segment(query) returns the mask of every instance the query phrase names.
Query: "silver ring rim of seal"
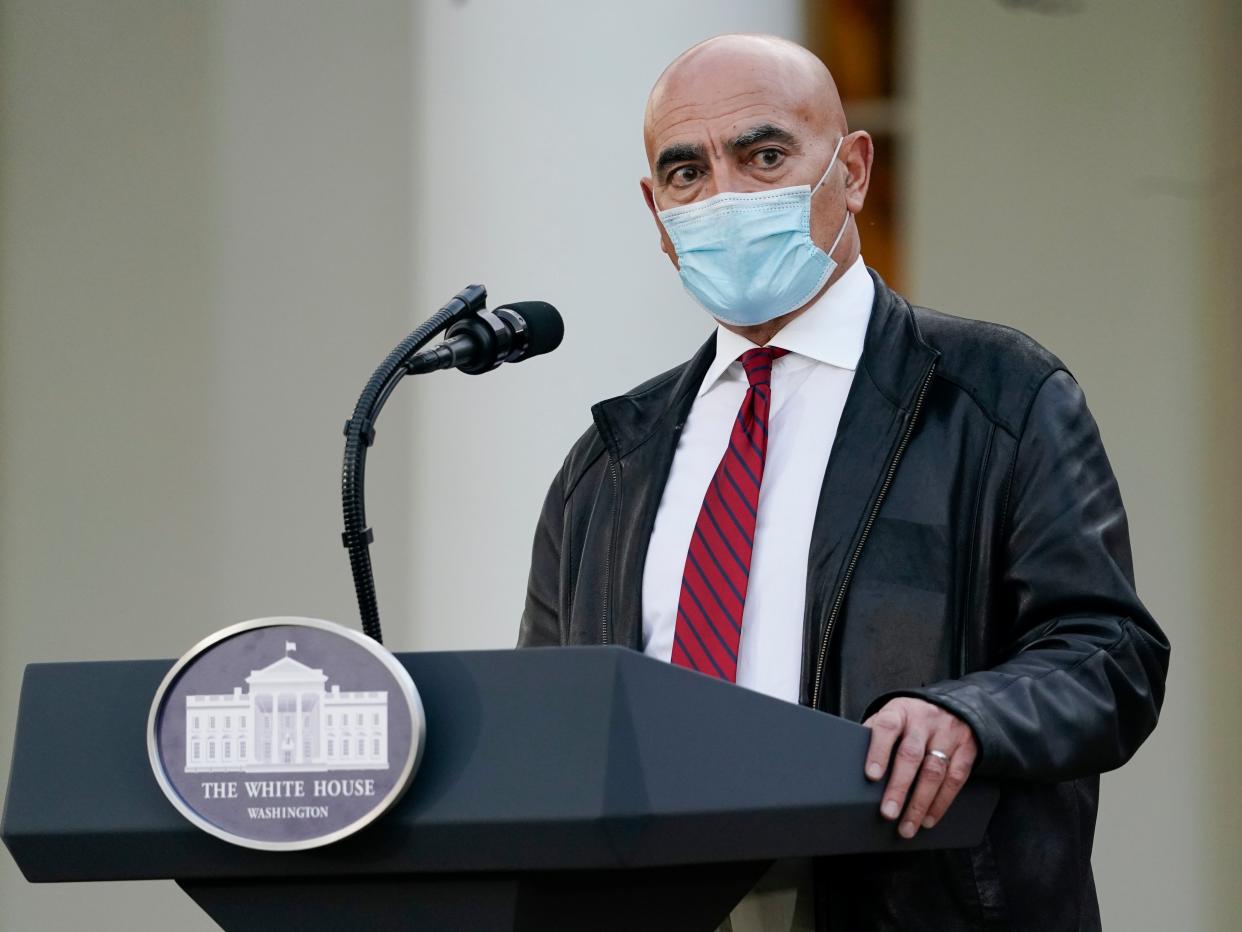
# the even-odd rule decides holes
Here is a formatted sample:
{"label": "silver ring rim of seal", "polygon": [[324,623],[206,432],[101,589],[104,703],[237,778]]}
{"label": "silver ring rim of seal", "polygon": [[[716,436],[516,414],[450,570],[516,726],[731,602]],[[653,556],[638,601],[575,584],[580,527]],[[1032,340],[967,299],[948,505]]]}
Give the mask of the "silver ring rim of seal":
{"label": "silver ring rim of seal", "polygon": [[[354,834],[388,812],[409,788],[420,764],[426,737],[426,721],[421,697],[409,673],[388,649],[367,635],[331,621],[297,616],[274,616],[241,622],[219,630],[200,641],[178,659],[162,680],[150,707],[147,725],[147,748],[152,771],[164,795],[182,815],[197,827],[216,837],[236,845],[256,850],[275,851],[294,851],[322,847]],[[166,693],[184,669],[203,652],[215,644],[247,631],[276,626],[308,627],[340,635],[364,648],[386,667],[401,688],[411,719],[412,740],[401,774],[390,791],[363,817],[326,835],[304,840],[280,842],[256,840],[232,833],[203,818],[188,805],[174,787],[165,772],[156,737],[157,717]]]}

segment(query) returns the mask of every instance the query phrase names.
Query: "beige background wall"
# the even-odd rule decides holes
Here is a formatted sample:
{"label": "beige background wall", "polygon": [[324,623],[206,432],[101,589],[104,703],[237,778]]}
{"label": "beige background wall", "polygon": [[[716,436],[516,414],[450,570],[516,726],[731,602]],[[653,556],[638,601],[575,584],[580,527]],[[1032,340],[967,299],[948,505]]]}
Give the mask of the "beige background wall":
{"label": "beige background wall", "polygon": [[[453,373],[405,387],[388,408],[368,476],[380,598],[389,646],[399,649],[505,646],[514,640],[532,525],[547,482],[596,401],[686,357],[709,328],[678,288],[639,197],[641,108],[648,87],[668,58],[705,34],[744,28],[798,35],[801,10],[795,0],[603,4],[433,0],[365,3],[0,0],[0,779],[6,777],[20,669],[31,660],[177,655],[202,633],[242,618],[286,612],[355,620],[337,508],[340,425],[371,368],[404,332],[469,280],[485,281],[497,301],[541,297],[561,307],[569,330],[559,353],[476,380]],[[1055,16],[986,0],[905,1],[904,110],[912,148],[905,185],[912,298],[949,311],[1013,322],[1057,350],[1084,383],[1129,504],[1141,591],[1176,644],[1165,722],[1128,768],[1106,778],[1095,864],[1108,929],[1227,929],[1238,908],[1239,809],[1230,798],[1238,764],[1238,526],[1239,329],[1238,12],[1227,0],[1086,0],[1040,4]],[[211,928],[172,884],[30,887],[0,852],[0,928]],[[488,563],[483,584],[464,558]]]}
{"label": "beige background wall", "polygon": [[1107,929],[1229,929],[1237,916],[1237,807],[1220,778],[1235,760],[1239,713],[1236,575],[1216,559],[1240,550],[1223,539],[1237,513],[1236,472],[1219,466],[1237,458],[1237,419],[1227,428],[1220,412],[1237,409],[1242,380],[1226,361],[1240,346],[1229,332],[1239,293],[1223,289],[1242,247],[1237,234],[1237,95],[1223,84],[1218,63],[1238,51],[1237,15],[1216,4],[1144,1],[1059,4],[1075,12],[1047,15],[961,1],[934,5],[909,2],[905,87],[912,147],[907,199],[914,297],[935,307],[1019,326],[1057,352],[1083,385],[1113,462],[1129,512],[1140,593],[1175,645],[1162,725],[1129,766],[1104,778],[1094,865]]}
{"label": "beige background wall", "polygon": [[[207,632],[245,618],[287,613],[351,619],[352,591],[339,533],[340,428],[373,365],[413,321],[410,300],[411,13],[405,2],[368,2],[365,15],[337,2],[196,3],[144,0],[102,3],[5,0],[0,13],[0,772],[6,782],[21,669],[32,660],[177,656]],[[0,930],[206,930],[216,927],[172,884],[29,886],[6,851],[0,853]],[[395,581],[408,561],[409,505],[405,419],[393,416],[379,439],[371,493],[392,516],[379,532],[378,574]],[[405,615],[404,588],[390,585],[383,594],[387,610]]]}

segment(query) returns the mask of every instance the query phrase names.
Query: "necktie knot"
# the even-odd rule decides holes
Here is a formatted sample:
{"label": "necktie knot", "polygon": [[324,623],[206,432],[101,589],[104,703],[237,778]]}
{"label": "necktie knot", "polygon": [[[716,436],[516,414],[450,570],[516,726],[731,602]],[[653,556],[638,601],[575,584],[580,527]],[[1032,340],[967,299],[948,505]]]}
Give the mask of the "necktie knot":
{"label": "necktie knot", "polygon": [[765,346],[745,351],[741,357],[741,361],[751,387],[760,386],[768,386],[770,382],[772,365],[775,360],[787,354],[787,350],[769,346]]}

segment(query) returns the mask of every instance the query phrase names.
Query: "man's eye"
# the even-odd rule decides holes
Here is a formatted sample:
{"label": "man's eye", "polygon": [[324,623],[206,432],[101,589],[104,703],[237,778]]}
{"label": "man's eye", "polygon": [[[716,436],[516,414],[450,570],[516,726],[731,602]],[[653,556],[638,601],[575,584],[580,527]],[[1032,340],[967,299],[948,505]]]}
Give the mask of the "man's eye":
{"label": "man's eye", "polygon": [[776,167],[783,159],[783,154],[780,150],[774,149],[764,149],[756,153],[752,159],[759,167],[766,168]]}
{"label": "man's eye", "polygon": [[697,180],[699,176],[699,172],[696,167],[688,166],[682,166],[673,171],[670,177],[670,183],[675,186],[687,186]]}

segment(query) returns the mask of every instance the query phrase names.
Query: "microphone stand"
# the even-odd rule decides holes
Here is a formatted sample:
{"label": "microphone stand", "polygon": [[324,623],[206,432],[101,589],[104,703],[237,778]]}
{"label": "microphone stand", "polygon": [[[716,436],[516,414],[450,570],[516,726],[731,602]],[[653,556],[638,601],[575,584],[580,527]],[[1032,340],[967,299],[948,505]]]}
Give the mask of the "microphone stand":
{"label": "microphone stand", "polygon": [[345,423],[344,434],[346,438],[342,474],[342,499],[344,522],[342,541],[348,552],[364,633],[382,644],[382,635],[369,547],[373,539],[372,530],[365,524],[364,479],[367,450],[374,442],[376,419],[396,385],[407,373],[419,371],[409,363],[429,341],[455,323],[482,310],[486,301],[486,287],[470,284],[392,350],[371,376],[358,399],[351,418]]}

